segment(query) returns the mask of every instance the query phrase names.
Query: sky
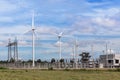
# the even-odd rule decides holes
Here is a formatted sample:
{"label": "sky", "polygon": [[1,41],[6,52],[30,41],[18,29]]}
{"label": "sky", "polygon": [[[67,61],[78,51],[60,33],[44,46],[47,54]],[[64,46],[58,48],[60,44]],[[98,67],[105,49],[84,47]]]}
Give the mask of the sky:
{"label": "sky", "polygon": [[32,59],[32,37],[31,32],[32,26],[31,28],[32,20],[31,22],[32,16],[32,15],[33,10],[35,15],[34,17],[35,21],[34,21],[36,37],[35,35],[35,44],[36,48],[35,53],[36,60],[39,59],[44,59],[59,58],[59,48],[58,43],[59,45],[58,37],[54,34],[58,34],[63,31],[63,35],[61,39],[62,49],[62,58],[71,58],[73,53],[73,47],[77,39],[78,49],[77,51],[79,55],[81,53],[84,51],[87,51],[91,53],[91,45],[93,45],[94,50],[92,55],[97,56],[102,54],[103,50],[105,50],[105,45],[108,44],[108,49],[112,49],[115,53],[119,53],[120,51],[120,20],[120,1],[118,0],[0,0],[0,60],[6,60],[7,58],[7,49],[6,45],[8,44],[8,39],[10,38],[13,42],[16,36],[18,40],[19,52],[19,59],[28,60],[28,59]]}

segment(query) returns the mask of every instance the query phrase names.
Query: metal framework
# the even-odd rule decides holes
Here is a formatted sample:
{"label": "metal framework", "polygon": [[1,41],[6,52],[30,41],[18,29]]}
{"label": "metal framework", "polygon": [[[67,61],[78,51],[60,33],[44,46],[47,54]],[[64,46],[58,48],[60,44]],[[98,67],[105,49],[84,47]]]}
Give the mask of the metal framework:
{"label": "metal framework", "polygon": [[11,60],[15,60],[13,61],[16,62],[18,61],[18,43],[16,38],[14,41],[15,42],[11,42],[10,38],[7,46],[8,48],[8,62],[11,62]]}

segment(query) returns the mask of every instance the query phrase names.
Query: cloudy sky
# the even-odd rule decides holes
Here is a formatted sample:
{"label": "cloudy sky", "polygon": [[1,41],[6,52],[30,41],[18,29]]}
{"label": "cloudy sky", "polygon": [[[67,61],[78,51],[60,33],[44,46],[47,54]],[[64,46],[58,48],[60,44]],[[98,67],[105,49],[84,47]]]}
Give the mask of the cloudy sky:
{"label": "cloudy sky", "polygon": [[118,0],[0,0],[0,52],[0,60],[7,59],[7,48],[6,46],[8,42],[8,40],[10,37],[12,42],[16,36],[18,38],[19,48],[19,58],[24,59],[32,59],[31,36],[31,22],[32,12],[34,11],[35,15],[36,43],[36,59],[42,59],[59,58],[59,53],[58,40],[57,35],[54,34],[57,33],[63,32],[62,42],[62,57],[65,58],[70,58],[73,52],[73,48],[75,41],[75,39],[77,39],[78,47],[78,53],[80,53],[83,51],[91,51],[91,45],[93,45],[94,49],[94,56],[102,54],[102,51],[105,50],[105,46],[106,42],[108,44],[108,48],[113,50],[118,53],[120,52],[120,48],[119,50],[120,44],[120,1]]}

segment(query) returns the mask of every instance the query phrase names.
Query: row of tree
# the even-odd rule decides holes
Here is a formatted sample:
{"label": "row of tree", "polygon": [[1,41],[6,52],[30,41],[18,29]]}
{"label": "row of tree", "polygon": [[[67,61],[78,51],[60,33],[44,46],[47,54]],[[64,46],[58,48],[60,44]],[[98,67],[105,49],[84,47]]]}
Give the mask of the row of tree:
{"label": "row of tree", "polygon": [[[57,62],[64,63],[69,62],[67,60],[62,58],[63,59],[58,60],[54,58],[52,58],[52,59],[48,61],[46,60],[37,59],[35,62],[36,63],[56,63]],[[89,61],[90,57],[91,57],[89,53],[87,52],[84,52],[78,56],[81,56],[81,59],[76,60],[79,62],[85,62]],[[17,62],[22,63],[32,63],[32,60],[30,59],[26,61],[22,60],[16,61],[12,58],[11,57],[10,61],[6,60],[4,61],[0,61],[0,63],[13,63]],[[71,59],[70,58],[69,63],[75,63],[75,59]]]}
{"label": "row of tree", "polygon": [[[46,60],[37,59],[35,62],[36,63],[57,63],[55,62],[65,63],[65,59],[62,59],[58,60],[54,58],[52,58],[52,59],[48,61]],[[16,61],[12,58],[11,57],[10,61],[6,60],[1,60],[0,63],[13,63],[17,62],[22,63],[32,63],[32,60],[30,59],[26,61],[22,60]],[[70,63],[74,63],[74,59],[72,59],[71,58]]]}

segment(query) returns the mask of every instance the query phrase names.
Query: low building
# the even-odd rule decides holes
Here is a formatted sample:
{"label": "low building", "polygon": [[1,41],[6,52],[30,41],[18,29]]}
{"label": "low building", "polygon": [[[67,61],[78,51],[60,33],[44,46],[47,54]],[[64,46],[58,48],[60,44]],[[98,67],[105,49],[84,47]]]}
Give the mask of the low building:
{"label": "low building", "polygon": [[[99,64],[103,66],[103,68],[116,68],[120,67],[120,54],[106,54],[104,55],[100,55],[99,60]],[[100,65],[100,67],[101,67],[101,66]]]}

